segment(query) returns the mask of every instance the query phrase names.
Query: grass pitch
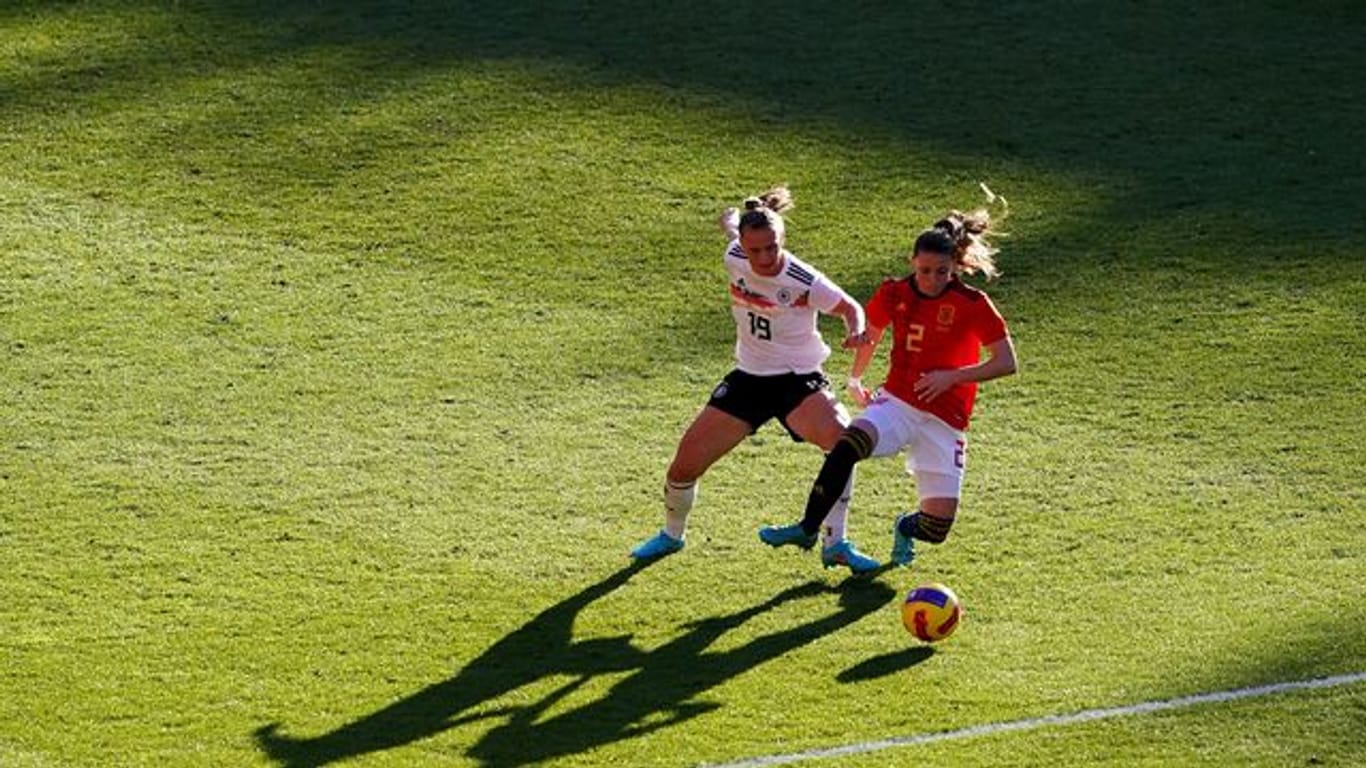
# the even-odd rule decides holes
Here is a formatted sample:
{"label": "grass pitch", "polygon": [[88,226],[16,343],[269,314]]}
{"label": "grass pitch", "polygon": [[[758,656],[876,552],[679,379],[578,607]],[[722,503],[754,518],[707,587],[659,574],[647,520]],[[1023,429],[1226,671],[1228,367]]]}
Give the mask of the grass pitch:
{"label": "grass pitch", "polygon": [[[3,765],[682,765],[717,762],[1366,670],[1366,505],[1362,494],[1366,305],[1363,12],[1348,4],[898,4],[736,4],[340,3],[284,2],[14,2],[0,9],[0,751]],[[983,386],[962,515],[950,540],[905,571],[857,582],[756,542],[755,527],[797,515],[820,456],[768,427],[706,476],[685,552],[645,568],[628,567],[626,548],[659,526],[658,486],[677,437],[730,363],[731,334],[713,219],[718,209],[777,180],[797,192],[788,245],[864,300],[884,275],[900,273],[912,234],[947,208],[975,205],[984,180],[1013,203],[995,296],[1018,340],[1021,375]],[[1063,728],[912,747],[861,757],[856,764],[1352,765],[1366,761],[1366,693],[1359,684]],[[950,582],[968,607],[965,625],[942,647],[916,646],[897,624],[896,597],[915,582]],[[913,488],[889,460],[861,468],[851,533],[878,556]]]}

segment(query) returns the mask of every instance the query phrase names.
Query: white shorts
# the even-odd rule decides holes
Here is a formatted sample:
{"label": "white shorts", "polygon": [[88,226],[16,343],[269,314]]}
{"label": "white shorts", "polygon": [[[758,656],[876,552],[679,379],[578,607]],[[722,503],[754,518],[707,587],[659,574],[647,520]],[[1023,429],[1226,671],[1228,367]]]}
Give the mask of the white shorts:
{"label": "white shorts", "polygon": [[918,495],[922,498],[959,498],[966,464],[966,433],[952,427],[937,417],[907,404],[896,397],[879,389],[867,408],[854,421],[867,421],[876,429],[878,437],[872,453],[873,457],[887,457],[907,448],[906,470],[915,476]]}

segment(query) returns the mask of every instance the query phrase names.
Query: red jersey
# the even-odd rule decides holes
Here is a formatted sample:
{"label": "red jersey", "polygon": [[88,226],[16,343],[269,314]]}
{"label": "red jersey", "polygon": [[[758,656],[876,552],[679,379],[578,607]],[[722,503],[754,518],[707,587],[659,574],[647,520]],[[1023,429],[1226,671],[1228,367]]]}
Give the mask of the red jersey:
{"label": "red jersey", "polygon": [[866,307],[868,325],[874,328],[892,327],[891,363],[884,389],[915,408],[931,413],[956,429],[967,430],[977,391],[977,382],[959,384],[928,403],[915,394],[913,385],[920,376],[929,371],[964,367],[980,363],[982,348],[1007,337],[1006,323],[985,292],[953,279],[943,293],[932,299],[917,291],[912,278],[883,281]]}

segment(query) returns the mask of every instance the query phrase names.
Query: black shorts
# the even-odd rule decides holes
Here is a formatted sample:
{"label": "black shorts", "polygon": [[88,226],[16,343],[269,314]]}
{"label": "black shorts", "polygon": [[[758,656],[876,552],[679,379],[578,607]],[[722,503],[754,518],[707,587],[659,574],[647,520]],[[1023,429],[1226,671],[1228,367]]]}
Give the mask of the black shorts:
{"label": "black shorts", "polygon": [[767,376],[754,375],[736,369],[729,372],[713,391],[707,404],[747,422],[753,432],[771,419],[777,418],[795,442],[803,441],[786,422],[786,417],[809,396],[830,389],[829,379],[820,371],[802,374],[792,373]]}

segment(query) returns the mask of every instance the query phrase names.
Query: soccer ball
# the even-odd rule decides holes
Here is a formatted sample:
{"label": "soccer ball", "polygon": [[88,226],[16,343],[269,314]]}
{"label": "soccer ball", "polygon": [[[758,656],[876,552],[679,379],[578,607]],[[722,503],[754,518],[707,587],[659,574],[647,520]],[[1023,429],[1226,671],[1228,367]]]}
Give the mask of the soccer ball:
{"label": "soccer ball", "polygon": [[913,588],[907,595],[901,607],[902,622],[907,630],[920,640],[931,643],[945,639],[954,632],[962,616],[961,604],[952,590],[940,583],[926,583]]}

